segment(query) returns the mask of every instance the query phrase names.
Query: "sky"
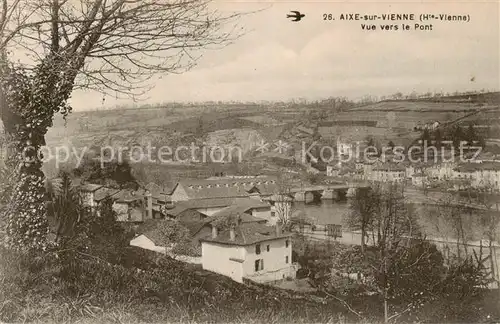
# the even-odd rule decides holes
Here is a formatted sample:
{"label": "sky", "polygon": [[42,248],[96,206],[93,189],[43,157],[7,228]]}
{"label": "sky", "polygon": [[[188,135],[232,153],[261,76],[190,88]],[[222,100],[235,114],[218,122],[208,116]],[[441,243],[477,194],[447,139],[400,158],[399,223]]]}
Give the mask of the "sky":
{"label": "sky", "polygon": [[[499,1],[391,1],[275,1],[224,1],[216,0],[210,5],[223,13],[242,12],[254,12],[242,17],[238,23],[245,29],[245,34],[231,45],[218,50],[206,50],[195,68],[183,74],[163,75],[151,79],[152,89],[139,101],[134,102],[130,99],[118,100],[114,95],[105,96],[91,91],[76,91],[70,101],[75,110],[102,109],[118,105],[170,102],[288,100],[294,98],[305,98],[311,100],[340,96],[358,99],[364,95],[383,96],[400,91],[404,93],[435,91],[448,92],[485,89],[496,90],[500,89],[499,14]],[[433,31],[413,30],[416,22],[408,22],[411,30],[385,31],[380,29],[380,24],[394,24],[401,25],[402,21],[386,22],[376,21],[377,30],[371,31],[362,30],[361,24],[373,24],[362,21],[340,21],[340,13],[378,14],[395,13],[413,13],[417,17],[423,13],[459,15],[469,15],[470,22],[444,21],[432,21]],[[291,10],[297,10],[306,15],[300,22],[292,22],[285,16]],[[336,20],[323,20],[323,14],[331,14]]]}

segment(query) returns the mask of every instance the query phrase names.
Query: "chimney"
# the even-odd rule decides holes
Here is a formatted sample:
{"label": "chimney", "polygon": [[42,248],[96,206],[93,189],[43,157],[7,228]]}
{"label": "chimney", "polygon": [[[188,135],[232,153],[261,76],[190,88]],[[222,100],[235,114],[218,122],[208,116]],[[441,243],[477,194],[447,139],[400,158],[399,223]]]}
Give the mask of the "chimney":
{"label": "chimney", "polygon": [[231,226],[230,229],[230,241],[234,241],[235,239],[235,226]]}
{"label": "chimney", "polygon": [[147,207],[146,211],[147,215],[146,214],[147,219],[153,219],[152,202],[152,195],[149,191],[146,195],[146,201]]}
{"label": "chimney", "polygon": [[212,227],[212,238],[216,238],[218,234],[218,230],[216,226],[214,224]]}

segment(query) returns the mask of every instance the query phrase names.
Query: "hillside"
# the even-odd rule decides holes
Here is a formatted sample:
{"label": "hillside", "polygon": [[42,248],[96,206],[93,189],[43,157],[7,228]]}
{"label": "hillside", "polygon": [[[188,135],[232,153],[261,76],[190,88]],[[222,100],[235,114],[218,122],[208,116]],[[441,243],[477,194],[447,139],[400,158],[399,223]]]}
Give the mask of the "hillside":
{"label": "hillside", "polygon": [[388,100],[352,108],[346,111],[336,113],[320,123],[320,132],[323,137],[328,138],[341,137],[348,140],[357,141],[363,140],[368,134],[383,143],[390,140],[396,143],[409,143],[421,133],[414,131],[415,127],[421,126],[426,123],[438,122],[444,125],[452,125],[457,123],[464,127],[473,122],[477,128],[492,128],[487,137],[500,138],[497,127],[500,123],[499,93],[490,93],[483,96],[476,95],[472,100],[464,102],[462,96],[440,98],[442,99]]}
{"label": "hillside", "polygon": [[[466,127],[473,122],[490,144],[500,140],[500,93],[472,94],[470,97],[456,96],[427,99],[403,100],[387,100],[365,105],[352,105],[345,107],[340,111],[327,104],[305,104],[278,105],[234,104],[151,107],[127,109],[75,112],[65,121],[58,115],[54,121],[54,125],[47,134],[47,144],[51,146],[64,145],[77,148],[97,146],[127,147],[138,145],[145,147],[150,143],[157,147],[167,145],[174,148],[183,145],[198,144],[239,146],[244,149],[245,159],[254,146],[262,141],[270,143],[282,138],[283,130],[294,128],[300,123],[308,121],[318,125],[318,130],[324,142],[334,145],[339,138],[345,141],[364,141],[368,135],[384,145],[390,141],[398,145],[408,145],[422,134],[414,129],[426,123],[438,122],[445,128],[456,124]],[[167,169],[174,167],[176,176],[183,176],[182,168],[190,174],[206,175],[213,171],[213,166],[197,165],[174,166],[166,165]],[[321,117],[313,117],[320,112]]]}

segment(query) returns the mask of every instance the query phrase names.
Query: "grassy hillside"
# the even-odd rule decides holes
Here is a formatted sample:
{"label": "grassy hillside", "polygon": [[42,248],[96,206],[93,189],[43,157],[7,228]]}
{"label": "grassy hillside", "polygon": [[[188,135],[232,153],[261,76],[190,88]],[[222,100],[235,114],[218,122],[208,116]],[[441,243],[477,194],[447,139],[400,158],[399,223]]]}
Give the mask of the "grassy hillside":
{"label": "grassy hillside", "polygon": [[[355,320],[338,301],[326,300],[309,295],[289,292],[267,286],[238,284],[227,277],[202,270],[165,257],[159,257],[152,252],[130,248],[130,254],[119,264],[113,264],[85,253],[61,252],[35,256],[0,250],[0,304],[0,322],[13,322],[63,323],[72,322],[97,323],[144,323],[177,322],[204,323],[209,322],[238,323],[288,323],[337,322],[341,319]],[[137,259],[137,255],[144,255],[142,260]]]}
{"label": "grassy hillside", "polygon": [[387,100],[372,104],[356,107],[343,112],[334,113],[326,120],[322,121],[320,131],[325,138],[342,137],[346,139],[355,141],[364,139],[368,134],[383,143],[390,140],[397,142],[409,143],[421,133],[413,131],[414,127],[427,123],[438,121],[442,124],[451,125],[458,123],[464,127],[473,122],[478,128],[491,128],[488,137],[500,138],[500,134],[496,128],[500,121],[499,97],[500,93],[490,93],[483,96],[475,95],[470,100],[464,100],[463,96],[449,97],[439,99],[398,100]]}

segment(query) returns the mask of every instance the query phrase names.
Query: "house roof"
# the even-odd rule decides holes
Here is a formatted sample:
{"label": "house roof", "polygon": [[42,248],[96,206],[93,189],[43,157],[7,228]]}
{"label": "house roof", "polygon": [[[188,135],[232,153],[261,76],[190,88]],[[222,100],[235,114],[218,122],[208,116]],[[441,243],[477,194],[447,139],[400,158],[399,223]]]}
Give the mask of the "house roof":
{"label": "house roof", "polygon": [[350,174],[348,173],[353,173],[357,172],[357,170],[351,167],[345,166],[341,168],[339,174],[341,175]]}
{"label": "house roof", "polygon": [[242,213],[250,209],[255,208],[259,208],[268,207],[269,204],[256,199],[248,198],[215,198],[213,199],[194,199],[187,201],[177,202],[173,208],[168,210],[168,214],[176,217],[182,212],[189,209],[209,208],[224,207],[232,207],[236,209],[233,209]]}
{"label": "house roof", "polygon": [[376,171],[397,172],[405,171],[405,167],[401,165],[395,164],[386,163],[384,164],[383,164],[374,168],[373,170]]}
{"label": "house roof", "polygon": [[118,189],[103,187],[102,187],[95,191],[94,196],[94,200],[98,202],[103,200],[109,197],[111,197],[115,195],[121,191]]}
{"label": "house roof", "polygon": [[230,240],[230,230],[228,229],[219,232],[216,238],[212,238],[211,234],[199,240],[202,242],[211,242],[230,245],[243,246],[255,244],[261,242],[291,237],[291,233],[285,232],[276,233],[275,227],[265,225],[259,223],[254,222],[250,223],[242,223],[234,228],[235,234],[234,240]]}
{"label": "house roof", "polygon": [[210,222],[206,220],[200,220],[198,221],[180,221],[181,224],[187,228],[191,236],[193,236],[197,234],[203,227],[208,225]]}
{"label": "house roof", "polygon": [[216,198],[212,199],[193,199],[182,203],[184,204],[191,208],[208,208],[221,207],[225,207],[229,206],[233,203],[234,199],[235,198]]}
{"label": "house roof", "polygon": [[80,184],[80,186],[79,187],[81,191],[92,192],[94,192],[104,186],[96,184],[89,183]]}
{"label": "house roof", "polygon": [[[191,236],[195,235],[204,227],[214,222],[228,217],[232,215],[238,215],[233,211],[228,211],[230,210],[215,214],[202,220],[196,221],[180,221],[181,224],[186,227],[189,231]],[[238,214],[241,224],[252,223],[264,223],[267,221],[264,219],[258,218],[246,213],[240,213]]]}
{"label": "house roof", "polygon": [[462,172],[466,172],[470,173],[483,170],[486,171],[486,170],[491,171],[500,171],[500,163],[496,162],[485,162],[481,163],[466,163],[462,164],[455,168],[454,169],[455,171]]}
{"label": "house roof", "polygon": [[228,178],[197,180],[184,180],[179,182],[174,189],[174,191],[180,186],[182,187],[190,199],[224,198],[249,197],[248,190],[255,186],[261,194],[270,194],[276,190],[276,177],[250,177],[248,178]]}
{"label": "house roof", "polygon": [[239,214],[242,218],[242,221],[257,221],[263,219],[253,217],[255,218],[252,219],[246,216],[254,217],[245,213],[251,209],[258,208],[269,208],[270,210],[270,205],[268,203],[255,199],[247,198],[249,199],[244,199],[236,200],[232,205],[225,208],[213,214],[210,218],[221,218]]}
{"label": "house roof", "polygon": [[194,199],[187,201],[176,202],[174,208],[168,210],[166,213],[175,217],[176,217],[182,212],[189,209],[222,207],[226,207],[233,204],[234,198],[215,198],[213,199]]}
{"label": "house roof", "polygon": [[336,170],[340,170],[340,167],[338,165],[338,161],[334,161],[336,162],[330,162],[326,165],[332,169]]}
{"label": "house roof", "polygon": [[314,130],[310,128],[303,126],[298,126],[297,129],[298,130],[302,132],[307,133],[307,134],[312,135],[314,134]]}
{"label": "house roof", "polygon": [[147,219],[149,220],[145,220],[142,224],[140,224],[136,230],[136,234],[145,236],[156,244],[160,242],[163,237],[162,236],[159,232],[158,229],[160,222],[165,222],[169,220],[153,219]]}
{"label": "house roof", "polygon": [[167,200],[169,199],[165,197],[170,195],[172,190],[171,188],[163,187],[158,185],[154,183],[148,183],[144,188],[151,193],[152,197],[156,198],[157,199],[162,199]]}
{"label": "house roof", "polygon": [[127,203],[139,200],[143,200],[144,196],[141,192],[130,190],[125,189],[121,190],[113,196],[116,200],[118,202],[123,202]]}
{"label": "house roof", "polygon": [[274,194],[268,197],[264,197],[263,200],[268,201],[281,201],[279,202],[286,201],[293,201],[293,200],[290,196],[283,194]]}

